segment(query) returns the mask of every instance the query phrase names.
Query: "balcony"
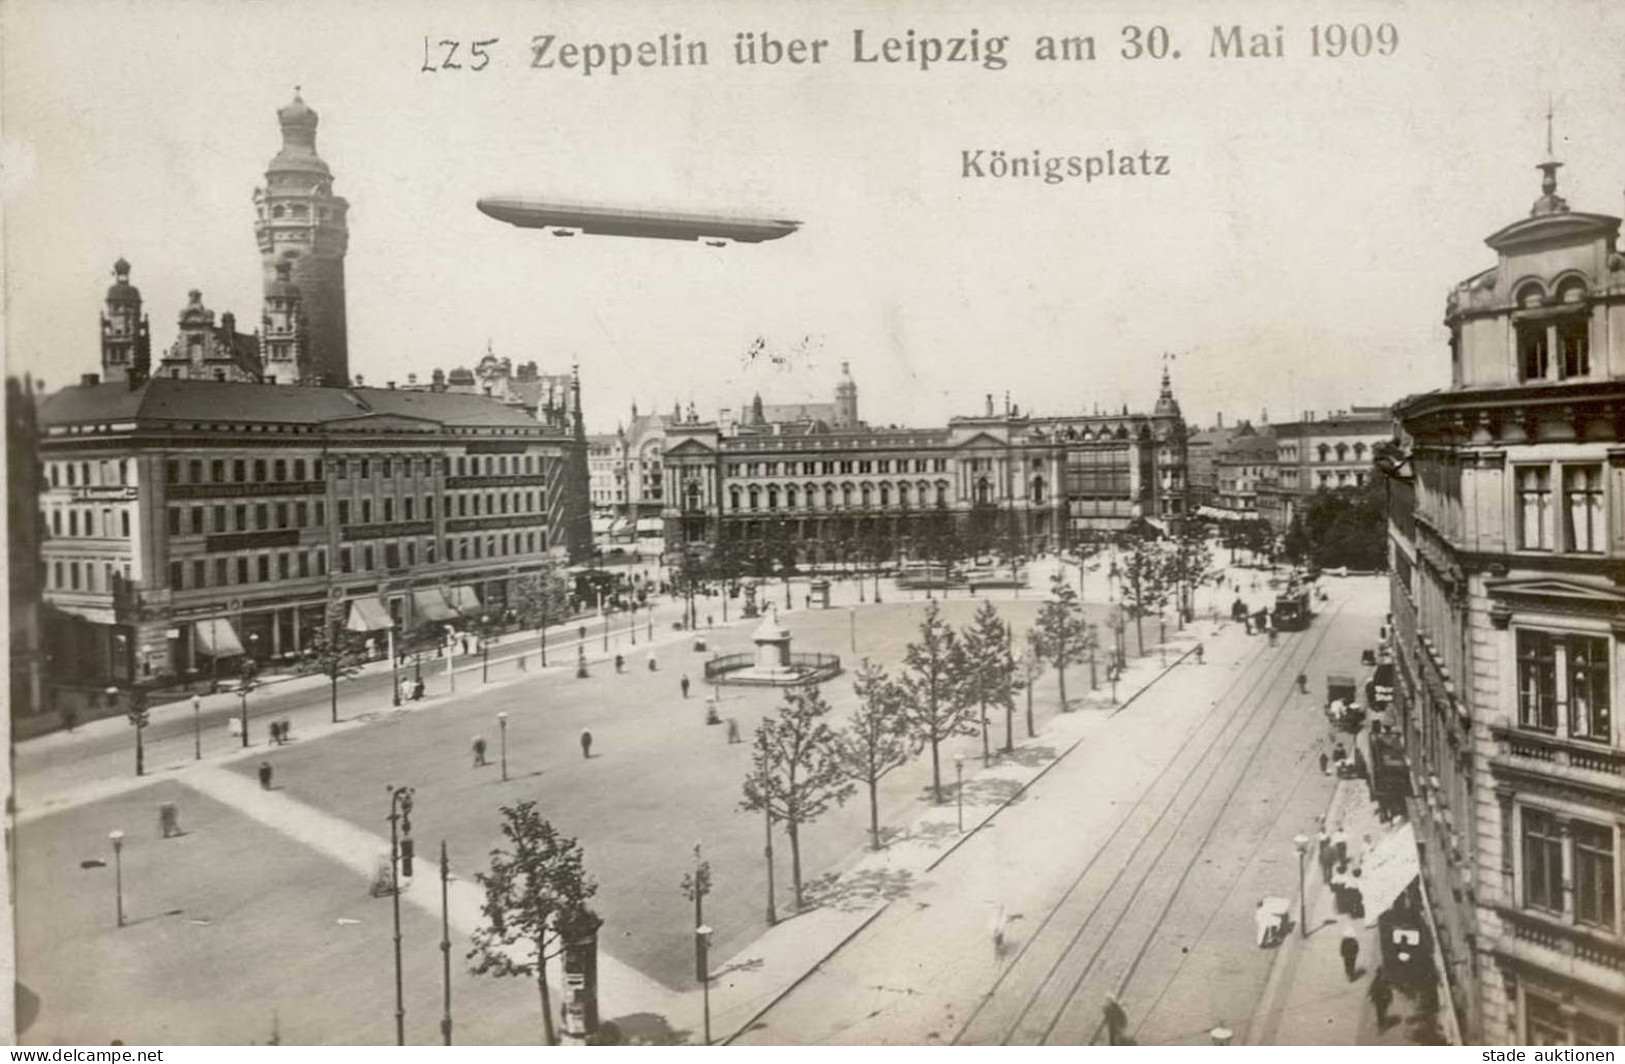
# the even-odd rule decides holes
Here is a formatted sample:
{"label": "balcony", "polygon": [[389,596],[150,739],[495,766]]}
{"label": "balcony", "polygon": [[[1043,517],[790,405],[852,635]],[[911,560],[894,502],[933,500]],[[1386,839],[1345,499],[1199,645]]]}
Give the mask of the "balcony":
{"label": "balcony", "polygon": [[1625,750],[1498,724],[1490,729],[1499,749],[1491,765],[1519,773],[1558,776],[1584,786],[1609,793],[1613,801],[1625,792]]}
{"label": "balcony", "polygon": [[[1527,910],[1497,906],[1496,911],[1514,944],[1538,947],[1600,970],[1593,973],[1571,970],[1570,974],[1582,977],[1591,973],[1593,981],[1625,990],[1625,946],[1616,938],[1604,932],[1565,922],[1557,918]],[[1536,956],[1527,958],[1539,962],[1541,958]],[[1512,952],[1523,952],[1515,947]]]}

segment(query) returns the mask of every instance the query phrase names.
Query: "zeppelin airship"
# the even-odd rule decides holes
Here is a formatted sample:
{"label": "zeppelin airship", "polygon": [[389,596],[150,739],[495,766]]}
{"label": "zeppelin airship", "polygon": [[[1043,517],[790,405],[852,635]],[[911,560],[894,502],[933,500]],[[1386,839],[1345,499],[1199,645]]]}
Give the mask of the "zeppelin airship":
{"label": "zeppelin airship", "polygon": [[718,246],[728,243],[758,243],[778,239],[798,230],[800,221],[756,218],[725,214],[676,212],[569,203],[514,196],[497,196],[478,199],[477,206],[483,214],[518,227],[551,230],[556,237],[583,234],[700,241]]}

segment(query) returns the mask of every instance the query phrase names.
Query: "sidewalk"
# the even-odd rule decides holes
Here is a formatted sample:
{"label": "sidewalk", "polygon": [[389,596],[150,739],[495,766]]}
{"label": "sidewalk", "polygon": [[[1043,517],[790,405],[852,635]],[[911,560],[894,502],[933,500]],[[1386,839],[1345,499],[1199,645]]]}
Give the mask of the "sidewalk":
{"label": "sidewalk", "polygon": [[[1404,1045],[1435,1044],[1436,1018],[1422,1014],[1413,1000],[1396,991],[1388,1009],[1387,1025],[1379,1028],[1369,994],[1372,976],[1382,961],[1377,928],[1336,912],[1333,892],[1323,881],[1312,858],[1307,873],[1308,938],[1303,938],[1294,925],[1282,943],[1263,996],[1242,1037],[1250,1045]],[[1342,779],[1338,783],[1324,820],[1331,832],[1341,825],[1348,836],[1351,858],[1362,855],[1399,825],[1381,825],[1363,779]],[[1342,935],[1352,927],[1360,944],[1355,979],[1347,979],[1340,952]]]}

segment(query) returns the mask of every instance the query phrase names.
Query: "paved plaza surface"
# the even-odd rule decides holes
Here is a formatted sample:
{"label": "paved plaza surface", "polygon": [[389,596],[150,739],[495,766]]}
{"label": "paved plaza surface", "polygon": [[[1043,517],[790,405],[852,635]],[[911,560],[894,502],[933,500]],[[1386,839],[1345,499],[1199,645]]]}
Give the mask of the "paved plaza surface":
{"label": "paved plaza surface", "polygon": [[[697,1041],[698,997],[693,981],[692,910],[677,889],[701,842],[717,885],[706,906],[718,979],[712,994],[719,1038],[742,1028],[850,934],[842,919],[868,925],[743,1035],[767,1040],[998,1041],[1002,1004],[971,1013],[991,982],[1065,988],[1082,976],[1080,1003],[1116,965],[1079,966],[1077,946],[1047,981],[1035,977],[1043,952],[1022,947],[1027,935],[1050,942],[1076,913],[1038,924],[1092,856],[1095,865],[1069,898],[1120,897],[1131,883],[1101,884],[1120,871],[1161,884],[1200,830],[1254,850],[1204,854],[1179,897],[1228,887],[1202,925],[1180,931],[1190,950],[1157,1005],[1124,998],[1135,1027],[1163,1023],[1176,1039],[1208,1022],[1179,1014],[1181,998],[1207,999],[1215,965],[1252,962],[1218,932],[1251,937],[1249,893],[1296,860],[1267,840],[1325,797],[1318,772],[1303,776],[1320,715],[1274,705],[1285,663],[1336,650],[1334,668],[1372,640],[1380,599],[1344,604],[1322,651],[1323,623],[1275,648],[1205,622],[1179,634],[1166,676],[1157,650],[1136,664],[1121,694],[1157,682],[1116,716],[1103,689],[1087,701],[1087,667],[1068,672],[1069,694],[1085,707],[1057,718],[1053,672],[1038,683],[1038,737],[984,775],[976,737],[944,749],[951,795],[953,753],[965,753],[967,820],[989,824],[964,840],[930,803],[928,756],[887,778],[880,806],[899,866],[889,873],[867,865],[867,804],[860,795],[802,832],[810,913],[793,915],[787,839],[775,834],[777,927],[767,934],[761,820],[736,808],[749,750],[705,723],[701,663],[711,653],[748,649],[752,620],[710,630],[705,654],[657,613],[653,672],[646,629],[633,650],[623,632],[624,675],[600,659],[578,680],[567,652],[550,650],[550,671],[507,663],[482,687],[478,672],[459,674],[457,691],[393,712],[386,688],[345,693],[340,728],[326,728],[326,689],[285,693],[299,740],[285,747],[217,748],[192,765],[190,733],[169,737],[186,750],[149,764],[178,767],[137,782],[129,772],[129,728],[62,740],[40,767],[37,807],[24,780],[18,843],[21,978],[35,1001],[24,1041],[172,1041],[388,1042],[394,1036],[389,901],[367,895],[368,874],[388,848],[386,783],[415,786],[419,874],[402,901],[408,1040],[437,1042],[440,1011],[439,892],[431,861],[442,837],[450,843],[454,1010],[458,1042],[536,1042],[541,1032],[534,983],[467,976],[463,958],[479,905],[473,877],[498,839],[498,806],[529,798],[564,832],[579,836],[600,892],[603,1009],[631,1041]],[[849,673],[824,687],[838,724],[852,709],[851,648],[895,667],[927,604],[885,585],[885,604],[787,614],[797,650],[841,653]],[[961,1025],[905,1009],[831,1033],[843,1008],[812,1005],[830,975],[874,950],[875,966],[848,987],[897,986],[904,1002],[930,996],[893,973],[915,962],[951,991]],[[108,858],[107,830],[125,829],[125,880],[133,926],[114,928],[109,869],[79,868],[86,857]],[[1116,942],[1190,914],[1148,893],[1107,937]],[[723,688],[721,714],[738,720],[744,737],[779,698],[767,689]],[[1256,804],[1246,788],[1227,808],[1260,807],[1246,823],[1209,824],[1208,811],[1232,775],[1268,792]],[[994,598],[1021,633],[1041,602],[1042,572],[1029,590]],[[1087,1041],[1098,1003],[1046,1027],[1049,1041]],[[986,924],[1000,901],[1012,918],[1007,954],[993,958]],[[1167,834],[1133,851],[1134,827],[1107,839],[1123,810]],[[176,801],[187,836],[158,839],[158,802]],[[960,592],[943,603],[946,619],[963,627],[979,603]],[[1177,664],[1199,635],[1208,641],[1207,665]],[[274,766],[276,790],[263,793],[253,777],[262,759]],[[474,769],[469,744],[484,736],[492,765]],[[507,712],[507,783],[502,782],[500,712]],[[97,777],[104,758],[120,764],[114,781]],[[593,758],[581,757],[581,729],[593,732]],[[1168,966],[1157,947],[1140,968]],[[684,701],[677,683],[686,671],[694,685]],[[1291,807],[1265,810],[1274,791]]]}

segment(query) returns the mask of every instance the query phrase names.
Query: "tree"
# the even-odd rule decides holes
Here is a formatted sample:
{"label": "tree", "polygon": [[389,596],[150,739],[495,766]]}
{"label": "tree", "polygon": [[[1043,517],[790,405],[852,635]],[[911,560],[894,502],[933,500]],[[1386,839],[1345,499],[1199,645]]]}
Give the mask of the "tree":
{"label": "tree", "polygon": [[1158,613],[1166,606],[1170,587],[1168,564],[1161,546],[1149,536],[1130,536],[1127,541],[1123,567],[1122,590],[1123,602],[1134,619],[1140,655],[1145,653],[1141,618]]}
{"label": "tree", "polygon": [[1033,689],[1037,680],[1041,677],[1045,667],[1042,633],[1034,627],[1026,632],[1024,653],[1016,662],[1017,671],[1012,689],[1025,690],[1027,735],[1030,739],[1035,736],[1033,713]]}
{"label": "tree", "polygon": [[1042,660],[1054,666],[1058,674],[1060,705],[1063,712],[1069,711],[1065,682],[1066,667],[1086,660],[1094,638],[1093,628],[1085,622],[1077,594],[1058,570],[1052,577],[1050,597],[1040,609],[1036,624],[1038,636],[1038,654]]}
{"label": "tree", "polygon": [[878,784],[885,775],[906,763],[920,748],[909,732],[903,709],[903,692],[884,670],[865,658],[857,671],[855,687],[860,704],[845,729],[836,735],[836,754],[842,772],[848,780],[865,784],[869,794],[872,848],[881,849],[878,807]]}
{"label": "tree", "polygon": [[1287,554],[1295,560],[1311,562],[1323,568],[1344,568],[1380,570],[1386,567],[1384,533],[1387,517],[1384,488],[1374,473],[1365,485],[1318,491],[1293,519],[1285,540]]}
{"label": "tree", "polygon": [[1014,704],[1012,665],[1009,659],[1010,629],[1000,618],[991,600],[983,599],[970,627],[964,631],[960,641],[960,669],[968,700],[978,704],[984,765],[990,758],[988,705],[1003,706],[1006,711],[1006,752],[1013,750],[1012,723]]}
{"label": "tree", "polygon": [[568,942],[592,934],[602,922],[586,903],[596,892],[596,883],[585,873],[582,850],[575,839],[564,836],[538,814],[533,800],[501,808],[506,848],[492,849],[490,871],[477,873],[474,878],[486,892],[481,911],[487,923],[472,935],[473,947],[467,955],[474,973],[537,979],[547,1045],[557,1044],[547,977],[547,962],[561,953]]}
{"label": "tree", "polygon": [[1177,590],[1178,607],[1181,612],[1181,622],[1186,613],[1194,614],[1194,590],[1214,575],[1212,553],[1207,541],[1205,528],[1193,522],[1182,528],[1175,539],[1173,549],[1168,556],[1169,573],[1171,581]]}
{"label": "tree", "polygon": [[905,670],[899,681],[905,700],[905,713],[911,735],[931,748],[934,802],[943,802],[940,768],[940,743],[953,736],[975,734],[975,724],[968,719],[968,704],[957,666],[959,655],[957,634],[941,619],[938,605],[933,601],[927,608],[918,640],[908,645],[905,652]]}
{"label": "tree", "polygon": [[814,821],[833,804],[843,804],[854,789],[843,773],[836,751],[836,734],[825,719],[830,709],[817,686],[787,688],[777,715],[764,718],[754,733],[751,770],[744,779],[741,809],[766,812],[770,818],[784,822],[791,845],[793,882],[797,909],[804,905],[798,836],[802,827]]}
{"label": "tree", "polygon": [[568,613],[569,589],[551,560],[544,560],[539,570],[520,577],[515,584],[514,606],[520,626],[535,629],[539,634],[542,665],[546,665],[546,626],[553,620],[563,619]]}
{"label": "tree", "polygon": [[315,634],[308,652],[306,668],[310,673],[325,675],[330,681],[331,722],[338,723],[338,704],[337,693],[339,681],[359,674],[367,658],[364,644],[358,636],[344,627],[342,606],[335,604],[328,609],[325,625]]}

